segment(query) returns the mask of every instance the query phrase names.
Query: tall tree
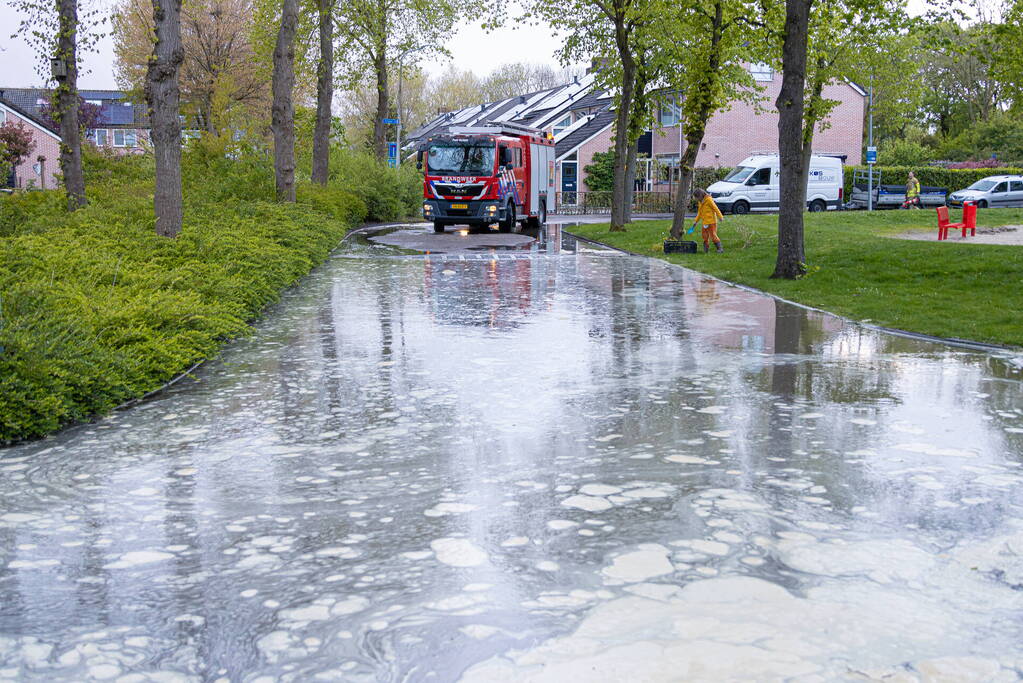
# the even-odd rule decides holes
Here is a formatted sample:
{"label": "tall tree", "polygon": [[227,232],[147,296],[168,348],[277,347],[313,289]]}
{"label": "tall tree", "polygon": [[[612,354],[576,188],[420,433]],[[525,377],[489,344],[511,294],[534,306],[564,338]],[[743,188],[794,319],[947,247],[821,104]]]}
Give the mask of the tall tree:
{"label": "tall tree", "polygon": [[18,29],[36,49],[48,80],[52,77],[59,83],[52,96],[51,118],[58,124],[60,137],[60,165],[63,176],[69,211],[73,211],[87,204],[81,154],[81,134],[78,109],[80,100],[77,87],[79,49],[90,49],[100,35],[90,30],[98,23],[99,10],[88,11],[80,18],[78,0],[11,0],[10,4],[25,15]]}
{"label": "tall tree", "polygon": [[355,84],[362,81],[367,70],[373,74],[376,90],[376,107],[373,137],[373,149],[378,159],[385,160],[387,145],[385,118],[390,118],[392,113],[390,75],[396,64],[400,64],[399,69],[412,67],[428,56],[448,54],[443,46],[449,37],[456,19],[473,14],[478,0],[458,4],[453,0],[433,0],[429,3],[418,0],[338,0],[337,19],[346,29],[346,35],[350,40],[345,46],[348,82]]}
{"label": "tall tree", "polygon": [[[624,231],[629,215],[628,204],[631,194],[629,183],[630,148],[636,143],[637,121],[645,117],[643,92],[639,93],[640,105],[637,109],[637,80],[642,85],[642,54],[649,46],[643,34],[653,20],[651,0],[520,0],[524,13],[521,20],[530,21],[538,18],[568,36],[559,55],[563,63],[590,61],[598,65],[597,81],[614,93],[615,112],[614,131],[614,165],[610,231]],[[635,163],[635,153],[630,159]]]}
{"label": "tall tree", "polygon": [[274,164],[277,201],[296,202],[295,178],[295,145],[293,92],[295,81],[294,63],[295,57],[295,38],[298,20],[298,0],[282,0],[280,23],[273,56],[272,92],[273,96],[271,126],[274,142]]}
{"label": "tall tree", "polygon": [[332,115],[333,88],[334,78],[333,70],[334,64],[333,48],[334,32],[334,0],[316,0],[318,16],[319,54],[317,69],[317,110],[313,138],[311,178],[313,182],[326,185],[329,173],[329,149]]}
{"label": "tall tree", "polygon": [[[773,278],[797,278],[805,272],[805,255],[803,235],[803,212],[806,207],[806,189],[815,130],[829,126],[828,117],[838,102],[827,97],[825,89],[829,84],[858,73],[861,63],[856,55],[884,50],[906,24],[904,9],[896,0],[832,0],[814,5],[812,0],[790,0],[787,4],[785,39],[783,47],[783,83],[776,104],[779,110],[779,143],[781,180],[778,254]],[[794,92],[797,80],[800,84],[799,93]]]}
{"label": "tall tree", "polygon": [[[238,106],[264,116],[269,107],[268,71],[263,54],[256,54],[253,43],[262,3],[251,0],[190,0],[182,5],[180,23],[182,59],[178,77],[183,108],[200,128],[212,133],[217,132],[217,103],[221,101],[228,107]],[[140,93],[144,91],[149,59],[152,53],[153,18],[151,0],[117,0],[112,20],[116,78],[121,87]]]}
{"label": "tall tree", "polygon": [[78,64],[76,35],[78,30],[78,0],[57,0],[58,18],[57,50],[56,55],[58,68],[67,74],[57,78],[59,84],[55,94],[56,102],[55,113],[59,118],[61,142],[60,149],[60,165],[63,176],[69,211],[73,211],[87,204],[81,154],[81,131],[78,120],[78,107],[79,99],[77,86]]}
{"label": "tall tree", "polygon": [[780,208],[778,219],[778,246],[776,263],[772,278],[796,279],[805,273],[804,234],[803,214],[805,207],[807,169],[803,159],[803,143],[804,89],[806,78],[809,18],[813,0],[786,0],[786,14],[782,58],[782,86],[775,103],[779,113]]}
{"label": "tall tree", "polygon": [[178,74],[183,58],[180,26],[181,0],[153,0],[153,22],[154,30],[153,53],[148,66],[145,93],[148,106],[155,163],[154,209],[157,235],[174,238],[181,232],[182,222],[181,140]]}
{"label": "tall tree", "polygon": [[759,98],[761,92],[746,66],[748,62],[768,62],[771,30],[779,20],[772,4],[758,0],[711,0],[707,2],[668,3],[657,26],[659,38],[664,48],[660,58],[665,62],[664,75],[670,90],[678,93],[677,112],[685,143],[679,154],[680,179],[674,202],[671,235],[677,239],[682,232],[692,190],[696,162],[710,117],[736,100],[751,102]]}

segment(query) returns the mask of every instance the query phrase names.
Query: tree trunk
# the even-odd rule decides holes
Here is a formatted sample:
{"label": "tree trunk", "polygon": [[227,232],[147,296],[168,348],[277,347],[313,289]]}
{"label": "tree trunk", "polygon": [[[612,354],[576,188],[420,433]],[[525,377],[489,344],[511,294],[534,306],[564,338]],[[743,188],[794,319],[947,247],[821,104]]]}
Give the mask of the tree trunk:
{"label": "tree trunk", "polygon": [[622,92],[616,113],[615,130],[615,155],[613,173],[613,182],[610,232],[625,231],[627,191],[627,167],[629,151],[630,127],[630,113],[632,109],[637,68],[631,51],[623,17],[616,27],[616,42],[622,65]]}
{"label": "tree trunk", "polygon": [[628,224],[632,222],[632,212],[635,199],[635,182],[637,173],[638,149],[638,142],[632,141],[629,146],[626,168],[626,196],[624,204],[624,223]]}
{"label": "tree trunk", "polygon": [[374,125],[374,153],[378,160],[382,162],[386,160],[387,147],[386,128],[383,119],[389,116],[389,84],[385,48],[381,46],[374,61],[377,85],[377,104]]}
{"label": "tree trunk", "polygon": [[86,205],[85,189],[81,153],[81,134],[78,117],[79,101],[77,87],[77,78],[78,72],[76,39],[78,28],[78,0],[57,0],[58,20],[57,54],[66,67],[66,76],[61,81],[57,89],[56,106],[61,138],[60,151],[60,165],[66,191],[68,210],[73,211]]}
{"label": "tree trunk", "polygon": [[786,0],[786,19],[783,49],[783,72],[782,87],[775,103],[779,113],[780,207],[778,221],[778,248],[776,266],[771,278],[795,279],[805,274],[804,234],[803,214],[805,210],[806,174],[803,151],[804,88],[806,72],[808,23],[812,0]]}
{"label": "tree trunk", "polygon": [[178,72],[183,59],[180,26],[181,0],[156,0],[153,4],[153,12],[155,40],[153,55],[148,63],[145,91],[148,106],[155,163],[154,211],[156,220],[156,234],[166,237],[175,237],[181,232],[182,222],[181,142]]}
{"label": "tree trunk", "polygon": [[274,161],[277,201],[296,202],[296,196],[294,176],[295,168],[295,147],[293,91],[295,78],[294,71],[294,42],[297,24],[298,0],[282,0],[281,22],[273,55],[272,94],[273,95],[271,128],[274,140]]}
{"label": "tree trunk", "polygon": [[[696,98],[695,107],[687,103],[686,109],[692,112],[692,120],[684,127],[686,138],[686,146],[684,151],[680,151],[679,167],[680,173],[678,192],[674,200],[672,227],[670,233],[674,239],[681,239],[685,226],[685,215],[689,207],[690,196],[693,190],[695,164],[705,134],[706,124],[712,114],[714,103],[713,93],[720,77],[720,61],[719,46],[724,32],[723,9],[723,0],[717,0],[714,5],[715,13],[711,28],[711,44],[703,78],[697,88],[686,96]],[[682,126],[682,106],[679,102],[679,121]]]}
{"label": "tree trunk", "polygon": [[329,171],[329,149],[331,122],[331,107],[333,95],[333,0],[318,0],[319,21],[320,57],[318,65],[317,88],[317,111],[313,139],[311,180],[315,183],[327,185]]}
{"label": "tree trunk", "polygon": [[705,128],[704,119],[698,119],[695,125],[686,136],[686,146],[680,157],[680,176],[673,208],[673,221],[670,233],[672,238],[677,240],[682,237],[685,227],[685,215],[688,210],[693,189],[695,163],[704,136]]}
{"label": "tree trunk", "polygon": [[[806,108],[807,115],[805,115],[801,137],[801,172],[799,182],[799,187],[801,194],[802,207],[806,207],[806,194],[814,134],[818,121],[813,112],[819,111],[822,103],[822,94],[824,83],[820,78],[815,76],[812,84],[809,89],[810,95],[810,100]],[[818,73],[823,73],[824,65],[819,65]]]}

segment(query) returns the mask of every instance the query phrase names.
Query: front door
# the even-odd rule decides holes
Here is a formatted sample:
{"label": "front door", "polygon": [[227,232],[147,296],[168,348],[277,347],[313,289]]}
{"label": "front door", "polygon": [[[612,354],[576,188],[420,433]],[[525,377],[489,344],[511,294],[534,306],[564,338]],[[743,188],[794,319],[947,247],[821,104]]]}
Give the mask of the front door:
{"label": "front door", "polygon": [[570,205],[577,205],[577,162],[562,162],[562,203]]}

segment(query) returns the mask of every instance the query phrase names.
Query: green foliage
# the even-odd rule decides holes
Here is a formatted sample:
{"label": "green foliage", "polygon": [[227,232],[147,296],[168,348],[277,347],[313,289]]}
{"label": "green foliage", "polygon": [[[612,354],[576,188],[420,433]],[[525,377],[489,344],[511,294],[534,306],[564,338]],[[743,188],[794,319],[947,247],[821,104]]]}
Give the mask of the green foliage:
{"label": "green foliage", "polygon": [[993,154],[999,159],[1011,162],[1023,162],[1023,120],[1006,114],[998,113],[963,130],[957,135],[946,139],[939,145],[938,152],[941,158],[955,161],[991,158]]}
{"label": "green foliage", "polygon": [[879,157],[887,164],[895,166],[918,166],[936,158],[935,150],[920,143],[904,139],[894,138],[888,138],[879,145],[878,151]]}
{"label": "green foliage", "polygon": [[613,150],[606,152],[597,152],[593,154],[592,163],[584,167],[585,176],[584,182],[590,191],[604,191],[609,192],[613,190],[613,175],[615,155]]}
{"label": "green foliage", "polygon": [[357,152],[335,148],[331,150],[330,167],[330,183],[336,183],[365,202],[368,221],[390,221],[417,213],[422,204],[422,177],[413,167],[406,164],[399,169],[391,169],[378,161],[371,153],[363,151]]}
{"label": "green foliage", "polygon": [[272,163],[266,153],[254,148],[233,150],[233,159],[217,153],[217,143],[190,145],[183,164],[185,206],[183,231],[176,240],[156,236],[152,224],[152,159],[127,157],[114,159],[92,151],[85,158],[91,200],[88,206],[69,215],[58,191],[40,191],[0,197],[0,442],[41,435],[69,423],[84,420],[159,387],[196,362],[214,355],[227,339],[247,332],[247,322],[325,257],[353,224],[366,220],[368,209],[361,197],[398,195],[390,209],[394,218],[418,208],[420,185],[414,174],[365,165],[343,152],[336,152],[335,176],[326,188],[299,183],[297,204],[274,203]]}
{"label": "green foliage", "polygon": [[[1023,174],[1023,168],[1008,167],[998,168],[963,169],[950,169],[937,166],[875,166],[875,169],[881,171],[881,184],[905,184],[911,170],[923,186],[944,187],[950,192],[963,189],[980,179],[993,175],[1010,174]],[[848,166],[844,167],[844,185],[846,198],[851,193],[855,168],[864,168]]]}
{"label": "green foliage", "polygon": [[30,192],[16,192],[0,199],[0,239],[29,231],[31,226],[44,231],[48,228],[48,224],[39,219],[45,218],[54,221],[62,220],[66,203],[58,193],[54,192],[28,191]]}

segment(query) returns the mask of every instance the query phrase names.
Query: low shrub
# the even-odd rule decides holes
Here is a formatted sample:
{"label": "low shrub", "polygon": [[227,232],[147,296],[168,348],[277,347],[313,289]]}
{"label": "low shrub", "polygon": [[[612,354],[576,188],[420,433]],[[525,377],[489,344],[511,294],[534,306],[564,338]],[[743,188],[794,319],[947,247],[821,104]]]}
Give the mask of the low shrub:
{"label": "low shrub", "polygon": [[147,157],[114,158],[91,151],[86,154],[88,207],[67,214],[62,192],[40,191],[0,197],[0,442],[42,435],[71,422],[82,421],[157,388],[198,361],[214,355],[226,339],[246,333],[250,321],[283,290],[323,260],[351,226],[366,219],[371,196],[376,210],[394,219],[410,214],[419,204],[420,185],[413,172],[392,170],[337,152],[337,171],[327,188],[299,182],[296,204],[274,203],[271,158],[256,148],[234,150],[229,157],[206,145],[192,145],[184,155],[183,174],[186,200],[183,231],[175,240],[155,236],[152,209],[152,161]]}

